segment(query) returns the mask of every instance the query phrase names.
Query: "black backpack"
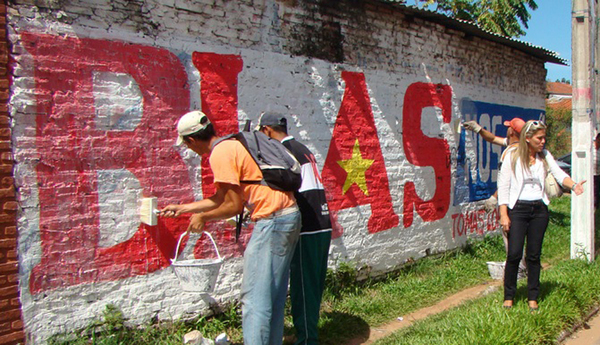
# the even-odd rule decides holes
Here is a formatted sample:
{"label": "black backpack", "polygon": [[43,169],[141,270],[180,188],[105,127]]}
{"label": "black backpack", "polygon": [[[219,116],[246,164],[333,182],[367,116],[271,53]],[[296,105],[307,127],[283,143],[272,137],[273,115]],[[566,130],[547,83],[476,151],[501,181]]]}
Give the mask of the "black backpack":
{"label": "black backpack", "polygon": [[[222,137],[215,145],[223,140],[234,139],[239,141],[249,153],[257,164],[263,175],[263,180],[250,181],[244,180],[239,182],[246,183],[261,184],[277,190],[286,191],[297,191],[302,184],[301,165],[289,150],[279,141],[271,138],[261,132],[254,130],[250,130],[250,122],[248,121],[245,126],[244,131]],[[236,241],[238,240],[243,218],[243,211],[237,218],[236,237]]]}

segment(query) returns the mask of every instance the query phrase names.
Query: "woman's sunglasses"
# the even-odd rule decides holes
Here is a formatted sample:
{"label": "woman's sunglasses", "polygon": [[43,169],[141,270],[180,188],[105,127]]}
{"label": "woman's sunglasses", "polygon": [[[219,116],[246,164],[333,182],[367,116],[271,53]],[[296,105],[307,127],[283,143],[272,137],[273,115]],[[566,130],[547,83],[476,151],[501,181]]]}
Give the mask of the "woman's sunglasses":
{"label": "woman's sunglasses", "polygon": [[536,127],[546,126],[540,121],[534,120],[536,121],[533,121],[529,122],[527,126],[525,131],[526,133],[535,126]]}

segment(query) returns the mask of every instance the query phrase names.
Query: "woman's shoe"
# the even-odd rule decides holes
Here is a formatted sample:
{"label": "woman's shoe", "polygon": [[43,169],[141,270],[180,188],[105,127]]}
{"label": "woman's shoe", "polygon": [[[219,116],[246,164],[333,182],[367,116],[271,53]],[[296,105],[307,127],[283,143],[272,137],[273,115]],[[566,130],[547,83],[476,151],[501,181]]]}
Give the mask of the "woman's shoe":
{"label": "woman's shoe", "polygon": [[528,301],[528,303],[530,310],[531,311],[533,312],[538,310],[539,308],[537,301],[531,300],[532,301]]}
{"label": "woman's shoe", "polygon": [[503,308],[507,309],[511,309],[513,305],[513,301],[511,300],[505,300],[503,303]]}

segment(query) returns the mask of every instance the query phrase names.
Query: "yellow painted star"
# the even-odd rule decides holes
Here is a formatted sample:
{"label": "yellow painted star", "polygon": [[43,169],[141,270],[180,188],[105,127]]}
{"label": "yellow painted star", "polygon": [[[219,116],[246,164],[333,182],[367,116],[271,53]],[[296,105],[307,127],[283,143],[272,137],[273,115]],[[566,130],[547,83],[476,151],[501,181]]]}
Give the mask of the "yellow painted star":
{"label": "yellow painted star", "polygon": [[368,190],[366,182],[365,172],[373,164],[374,160],[370,159],[363,159],[363,158],[360,152],[359,142],[357,138],[353,148],[352,159],[337,161],[337,164],[341,166],[347,173],[347,175],[343,188],[344,195],[355,182],[365,195],[368,195]]}

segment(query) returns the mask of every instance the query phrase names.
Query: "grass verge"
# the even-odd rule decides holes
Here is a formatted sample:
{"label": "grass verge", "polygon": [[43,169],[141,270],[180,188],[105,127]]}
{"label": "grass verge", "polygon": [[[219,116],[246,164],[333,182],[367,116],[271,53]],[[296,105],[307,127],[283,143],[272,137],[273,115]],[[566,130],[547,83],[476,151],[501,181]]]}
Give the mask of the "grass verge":
{"label": "grass verge", "polygon": [[[570,197],[553,200],[551,207],[551,220],[544,242],[542,261],[550,264],[551,268],[542,272],[542,289],[540,299],[541,312],[532,316],[521,298],[525,295],[523,282],[520,283],[515,307],[508,312],[500,307],[502,296],[500,291],[419,322],[382,340],[377,344],[423,344],[433,342],[447,344],[552,343],[562,331],[575,323],[600,300],[600,266],[595,263],[568,260],[570,241]],[[471,242],[465,248],[440,255],[424,258],[382,278],[355,283],[356,272],[349,266],[342,266],[335,272],[329,272],[319,327],[320,343],[324,345],[343,344],[352,339],[367,337],[371,329],[424,307],[432,305],[450,295],[464,289],[490,280],[485,261],[503,261],[505,257],[501,236],[494,236]],[[118,344],[180,344],[184,334],[194,329],[200,330],[206,337],[213,338],[221,332],[227,332],[234,344],[242,344],[239,307],[231,305],[223,314],[209,318],[201,318],[187,322],[156,323],[134,328],[123,327],[125,319],[115,325],[100,323],[80,332],[54,337],[51,344]],[[288,308],[285,333],[291,341],[293,330]]]}
{"label": "grass verge", "polygon": [[515,301],[515,307],[509,310],[502,308],[502,291],[485,296],[416,323],[411,327],[397,332],[377,342],[378,345],[395,344],[554,344],[564,329],[569,328],[584,316],[598,302],[600,295],[600,265],[594,263],[590,264],[582,260],[565,260],[543,272],[541,279],[540,310],[534,313],[530,312],[526,302],[526,285],[521,281],[518,290],[518,297]]}
{"label": "grass verge", "polygon": [[570,198],[564,197],[551,203],[551,221],[544,243],[542,260],[551,264],[550,268],[542,271],[541,277],[540,308],[538,312],[531,313],[527,305],[526,296],[526,281],[520,281],[514,308],[507,310],[501,307],[503,295],[501,290],[418,322],[409,328],[401,330],[377,342],[376,345],[397,344],[429,344],[433,343],[450,344],[554,344],[564,331],[580,321],[600,302],[600,265],[597,261],[590,263],[583,260],[569,260],[570,246]]}

